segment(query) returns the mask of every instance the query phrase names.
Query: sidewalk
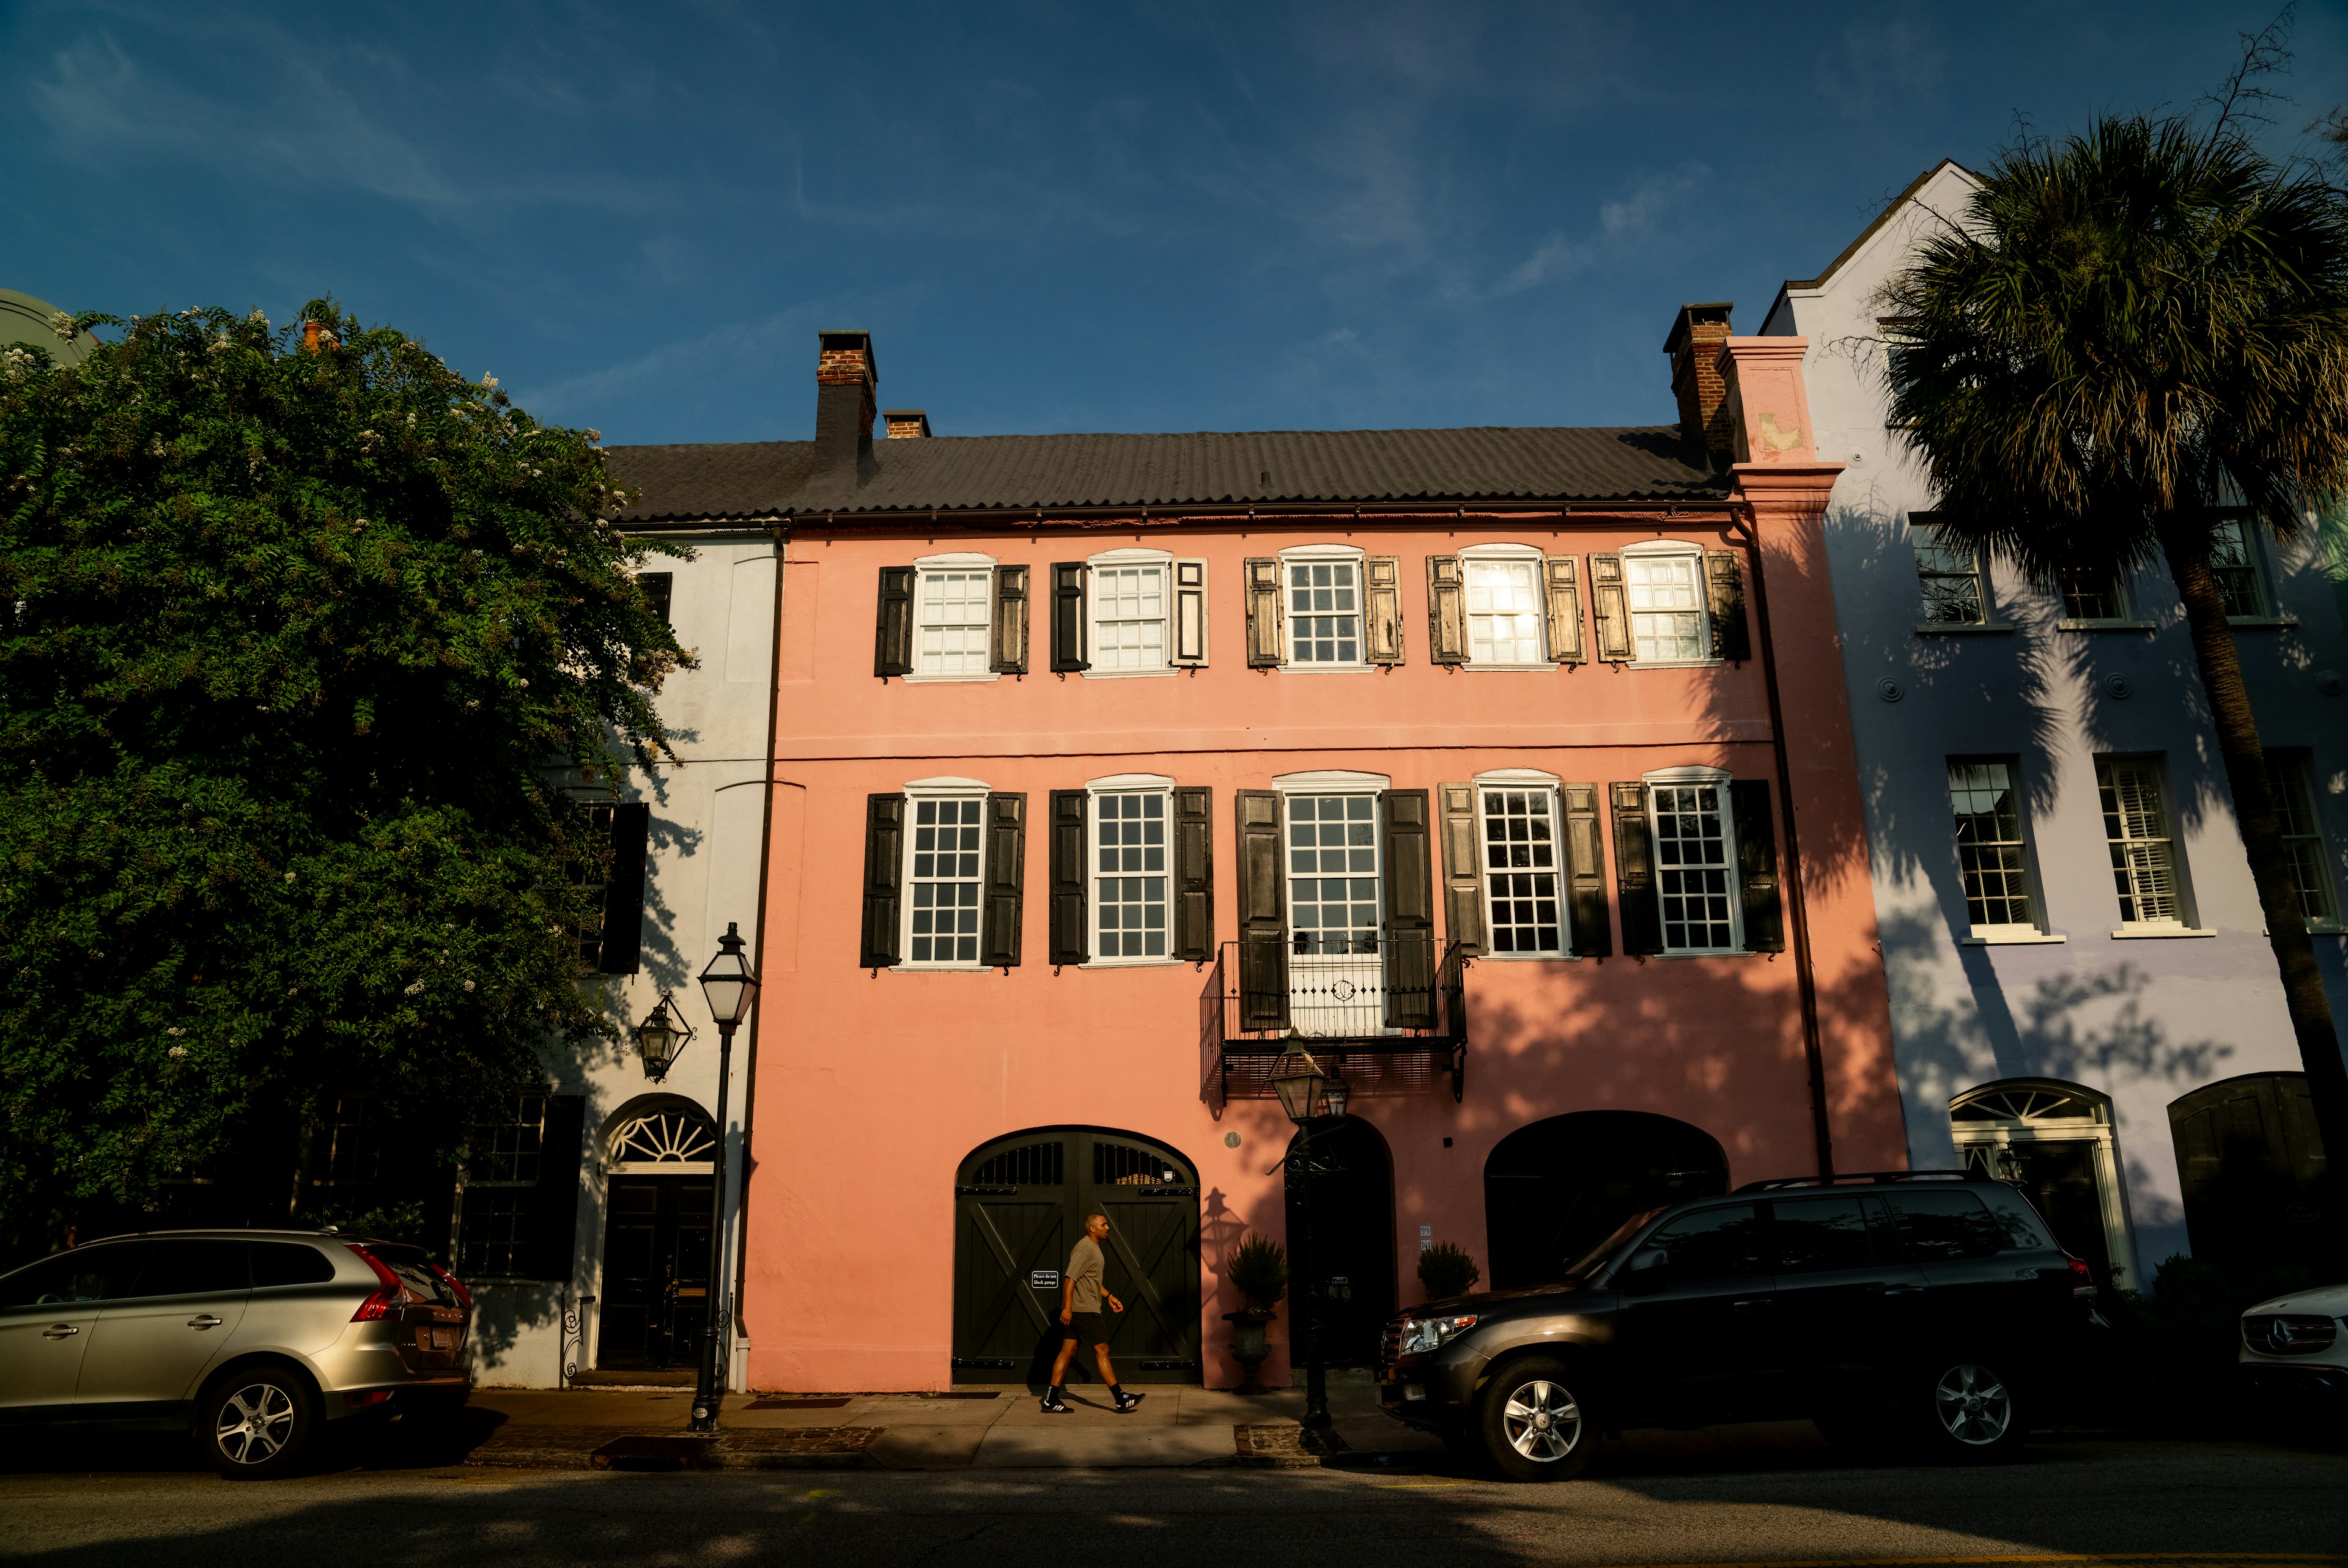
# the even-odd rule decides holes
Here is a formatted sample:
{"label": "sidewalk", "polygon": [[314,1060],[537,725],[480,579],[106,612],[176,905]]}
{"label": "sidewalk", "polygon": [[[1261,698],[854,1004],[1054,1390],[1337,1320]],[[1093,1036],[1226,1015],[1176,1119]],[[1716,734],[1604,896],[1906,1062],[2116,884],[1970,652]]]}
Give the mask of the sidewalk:
{"label": "sidewalk", "polygon": [[943,1395],[727,1396],[716,1440],[689,1434],[689,1389],[479,1389],[464,1413],[461,1440],[467,1464],[551,1468],[934,1470],[1220,1465],[1306,1467],[1340,1455],[1440,1451],[1440,1443],[1381,1414],[1372,1385],[1333,1383],[1330,1393],[1333,1424],[1326,1433],[1304,1433],[1302,1389],[1248,1396],[1182,1386],[1135,1386],[1146,1400],[1131,1414],[1117,1415],[1097,1387],[1071,1389],[1072,1415],[1045,1415],[1035,1397],[1015,1387],[963,1388]]}

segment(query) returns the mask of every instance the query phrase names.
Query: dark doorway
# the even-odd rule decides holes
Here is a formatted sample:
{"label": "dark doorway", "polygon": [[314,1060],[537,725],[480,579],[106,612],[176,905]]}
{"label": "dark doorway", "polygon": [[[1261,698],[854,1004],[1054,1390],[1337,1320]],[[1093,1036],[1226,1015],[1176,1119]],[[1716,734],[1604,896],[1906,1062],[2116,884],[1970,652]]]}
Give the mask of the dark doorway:
{"label": "dark doorway", "polygon": [[614,1176],[609,1181],[598,1368],[660,1369],[697,1365],[709,1279],[712,1182],[708,1176]]}
{"label": "dark doorway", "polygon": [[[1196,1382],[1200,1375],[1200,1203],[1195,1168],[1167,1146],[1133,1134],[1087,1128],[1033,1129],[983,1144],[964,1161],[957,1175],[953,1362],[956,1381],[1024,1383],[1041,1388],[1060,1345],[1060,1276],[1087,1213],[1100,1212],[1110,1221],[1103,1283],[1127,1307],[1111,1330],[1110,1348],[1121,1382]],[[1071,1362],[1070,1383],[1097,1381],[1088,1355]]]}
{"label": "dark doorway", "polygon": [[1311,1147],[1311,1224],[1308,1231],[1300,1203],[1303,1181],[1292,1159],[1298,1145],[1292,1138],[1286,1174],[1286,1221],[1291,1268],[1289,1329],[1293,1337],[1307,1284],[1317,1281],[1322,1290],[1321,1327],[1324,1361],[1334,1368],[1376,1366],[1383,1327],[1396,1308],[1392,1166],[1385,1139],[1370,1123],[1351,1116],[1323,1121],[1313,1128]]}
{"label": "dark doorway", "polygon": [[2168,1112],[2178,1163],[2188,1235],[2194,1255],[2233,1269],[2266,1271],[2283,1262],[2315,1262],[2324,1227],[2325,1212],[2335,1197],[2304,1073],[2284,1072],[2244,1076],[2210,1084],[2170,1104]]}
{"label": "dark doorway", "polygon": [[1632,1112],[1587,1112],[1553,1117],[1521,1128],[1498,1143],[1485,1163],[1485,1186],[1488,1255],[1488,1288],[1500,1289],[1537,1285],[1558,1277],[1570,1264],[1634,1213],[1727,1191],[1728,1168],[1721,1145],[1697,1127],[1665,1116]]}

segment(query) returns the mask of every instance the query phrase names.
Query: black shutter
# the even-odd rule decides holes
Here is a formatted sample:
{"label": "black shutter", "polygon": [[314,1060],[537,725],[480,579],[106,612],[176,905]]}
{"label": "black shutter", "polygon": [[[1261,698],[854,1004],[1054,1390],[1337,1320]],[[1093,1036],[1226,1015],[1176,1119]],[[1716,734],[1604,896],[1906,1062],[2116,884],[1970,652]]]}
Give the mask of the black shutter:
{"label": "black shutter", "polygon": [[585,1100],[580,1095],[557,1095],[546,1099],[540,1152],[540,1173],[536,1190],[530,1278],[567,1282],[574,1276]]}
{"label": "black shutter", "polygon": [[1051,668],[1056,671],[1076,671],[1089,669],[1086,643],[1086,582],[1087,569],[1083,562],[1054,563],[1051,567],[1053,595],[1051,613]]}
{"label": "black shutter", "polygon": [[1235,795],[1240,875],[1239,905],[1239,976],[1242,1030],[1282,1032],[1290,1024],[1280,797],[1272,792],[1236,791]]}
{"label": "black shutter", "polygon": [[1785,951],[1783,900],[1779,885],[1769,784],[1762,780],[1735,780],[1729,786],[1737,850],[1745,948],[1752,952],[1776,953]]}
{"label": "black shutter", "polygon": [[1469,956],[1482,955],[1488,948],[1482,897],[1482,856],[1477,831],[1476,785],[1461,783],[1440,785],[1447,938]]}
{"label": "black shutter", "polygon": [[1611,921],[1604,876],[1598,784],[1587,784],[1560,786],[1564,816],[1564,869],[1568,881],[1570,917],[1570,952],[1576,956],[1601,957],[1612,953]]}
{"label": "black shutter", "polygon": [[1618,783],[1612,786],[1615,836],[1617,878],[1625,954],[1658,954],[1663,950],[1659,893],[1655,876],[1646,787],[1643,783]]}
{"label": "black shutter", "polygon": [[981,958],[988,968],[1014,968],[1021,962],[1022,895],[1024,885],[1025,794],[995,793],[986,799],[984,878],[981,927]]}
{"label": "black shutter", "polygon": [[621,803],[613,808],[610,838],[611,861],[607,874],[597,968],[605,974],[633,974],[640,968],[648,835],[649,804]]}
{"label": "black shutter", "polygon": [[673,624],[671,619],[674,573],[665,571],[638,573],[635,579],[645,598],[649,608],[665,623]]}
{"label": "black shutter", "polygon": [[880,568],[876,627],[875,676],[904,675],[911,671],[913,607],[916,570],[912,567]]}
{"label": "black shutter", "polygon": [[1054,965],[1083,964],[1088,960],[1086,822],[1088,794],[1082,790],[1052,791],[1049,795],[1048,854],[1050,890],[1049,962]]}
{"label": "black shutter", "polygon": [[1749,635],[1738,552],[1732,550],[1705,550],[1704,556],[1714,658],[1738,662],[1750,658]]}
{"label": "black shutter", "polygon": [[869,796],[865,855],[865,876],[860,966],[869,968],[889,968],[900,963],[901,925],[900,912],[906,798],[901,794],[875,794]]}
{"label": "black shutter", "polygon": [[1385,791],[1381,797],[1383,829],[1385,1020],[1390,1028],[1431,1029],[1435,1020],[1434,895],[1431,868],[1429,794],[1428,791]]}
{"label": "black shutter", "polygon": [[1174,957],[1200,963],[1214,958],[1214,932],[1212,902],[1211,790],[1204,787],[1177,787],[1174,794]]}
{"label": "black shutter", "polygon": [[1028,648],[1029,568],[1023,565],[996,566],[994,575],[994,598],[991,632],[991,671],[1000,673],[1024,674],[1027,668]]}

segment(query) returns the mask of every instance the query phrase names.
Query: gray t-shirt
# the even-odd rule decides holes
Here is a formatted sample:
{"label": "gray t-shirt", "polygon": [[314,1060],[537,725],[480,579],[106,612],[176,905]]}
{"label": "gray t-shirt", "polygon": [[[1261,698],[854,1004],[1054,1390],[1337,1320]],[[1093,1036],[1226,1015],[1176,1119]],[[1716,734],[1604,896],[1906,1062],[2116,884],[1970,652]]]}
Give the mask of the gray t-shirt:
{"label": "gray t-shirt", "polygon": [[1103,1255],[1099,1245],[1087,1235],[1080,1237],[1073,1248],[1067,1263],[1066,1276],[1073,1286],[1071,1307],[1075,1312],[1097,1313],[1102,1307]]}

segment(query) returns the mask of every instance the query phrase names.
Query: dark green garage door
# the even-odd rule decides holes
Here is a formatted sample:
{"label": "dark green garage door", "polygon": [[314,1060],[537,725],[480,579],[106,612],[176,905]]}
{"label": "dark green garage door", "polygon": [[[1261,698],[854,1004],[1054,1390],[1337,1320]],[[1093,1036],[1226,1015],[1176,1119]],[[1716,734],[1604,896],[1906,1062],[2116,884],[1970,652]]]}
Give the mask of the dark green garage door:
{"label": "dark green garage door", "polygon": [[[1102,1212],[1112,1226],[1105,1252],[1105,1285],[1128,1308],[1113,1327],[1110,1346],[1120,1380],[1191,1383],[1199,1379],[1200,1213],[1196,1171],[1163,1144],[1128,1133],[1086,1128],[1032,1129],[984,1144],[966,1160],[957,1176],[955,1287],[953,1361],[956,1381],[1044,1384],[1060,1343],[1060,1275],[1087,1213]],[[1069,1371],[1070,1382],[1094,1380],[1088,1355]]]}

